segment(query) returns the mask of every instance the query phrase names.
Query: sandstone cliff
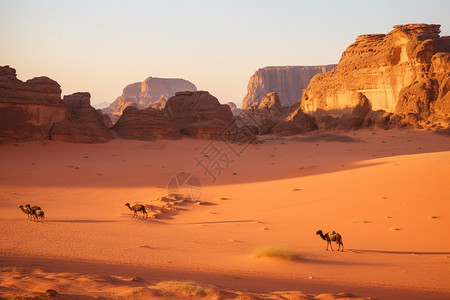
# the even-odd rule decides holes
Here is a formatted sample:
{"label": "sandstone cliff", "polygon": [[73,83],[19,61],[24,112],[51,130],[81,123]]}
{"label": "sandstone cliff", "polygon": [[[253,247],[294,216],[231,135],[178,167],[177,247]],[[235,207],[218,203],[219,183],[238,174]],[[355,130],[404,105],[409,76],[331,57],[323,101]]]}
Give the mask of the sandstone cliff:
{"label": "sandstone cliff", "polygon": [[52,140],[56,140],[70,142],[89,143],[106,142],[112,139],[112,135],[107,127],[109,119],[102,114],[100,110],[97,110],[90,105],[90,93],[84,92],[79,92],[71,95],[64,96],[63,101],[64,105],[68,108],[68,115],[66,119],[60,122],[55,123],[50,130],[50,136]]}
{"label": "sandstone cliff", "polygon": [[60,85],[55,81],[46,77],[39,77],[23,82],[17,79],[15,69],[6,66],[0,68],[0,142],[53,139],[74,142],[104,142],[110,140],[112,136],[104,124],[104,116],[90,106],[90,97],[89,93],[69,96],[62,101]]}
{"label": "sandstone cliff", "polygon": [[150,77],[141,82],[134,83],[125,87],[121,96],[116,99],[108,108],[103,109],[103,112],[109,114],[115,122],[127,106],[133,106],[140,109],[148,107],[154,102],[159,101],[165,101],[176,94],[177,91],[196,91],[197,89],[195,85],[188,81],[183,79],[178,79],[158,78]]}
{"label": "sandstone cliff", "polygon": [[17,78],[15,69],[6,66],[0,68],[0,142],[49,139],[49,131],[55,122],[59,122],[65,120],[67,116],[67,109],[60,99],[61,89],[58,83],[46,77],[39,77],[23,82]]}
{"label": "sandstone cliff", "polygon": [[332,70],[337,66],[333,64],[334,65],[312,66],[296,66],[274,67],[267,67],[257,70],[251,78],[250,78],[247,89],[247,93],[242,102],[242,109],[246,109],[253,105],[258,105],[263,98],[270,92],[276,92],[280,99],[282,105],[287,106],[293,104],[301,98],[303,89],[307,87],[311,79],[317,74],[325,73]]}
{"label": "sandstone cliff", "polygon": [[294,122],[297,114],[302,115],[306,113],[315,117],[318,128],[340,128],[345,129],[376,125],[382,127],[392,125],[409,124],[420,127],[440,126],[449,127],[450,109],[449,59],[450,37],[440,37],[440,25],[409,24],[394,26],[394,30],[386,34],[361,35],[344,52],[335,70],[325,74],[321,74],[314,77],[288,120]]}

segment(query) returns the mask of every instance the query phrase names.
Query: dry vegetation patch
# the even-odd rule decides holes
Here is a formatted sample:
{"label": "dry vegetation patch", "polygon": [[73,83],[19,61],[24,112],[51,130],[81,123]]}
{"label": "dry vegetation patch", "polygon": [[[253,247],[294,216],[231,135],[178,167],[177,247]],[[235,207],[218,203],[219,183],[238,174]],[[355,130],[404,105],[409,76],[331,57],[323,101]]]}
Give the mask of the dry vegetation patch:
{"label": "dry vegetation patch", "polygon": [[281,246],[265,246],[258,248],[254,251],[253,255],[258,258],[263,257],[265,257],[275,259],[293,261],[298,259],[298,254],[294,251],[288,248]]}

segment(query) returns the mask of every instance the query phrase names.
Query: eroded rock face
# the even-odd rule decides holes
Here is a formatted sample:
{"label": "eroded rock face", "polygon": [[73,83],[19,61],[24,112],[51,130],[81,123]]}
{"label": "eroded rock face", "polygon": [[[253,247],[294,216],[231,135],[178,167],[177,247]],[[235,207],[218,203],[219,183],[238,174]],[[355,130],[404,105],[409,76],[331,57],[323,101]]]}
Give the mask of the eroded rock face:
{"label": "eroded rock face", "polygon": [[49,131],[55,122],[59,122],[65,120],[68,114],[68,110],[62,102],[60,97],[61,93],[60,85],[57,82],[46,77],[39,77],[23,82],[17,79],[16,70],[8,66],[0,67],[0,142],[49,139]]}
{"label": "eroded rock face", "polygon": [[169,139],[180,139],[181,135],[180,128],[176,125],[174,121],[170,119],[164,111],[151,108],[140,110],[130,106],[125,109],[122,115],[114,125],[113,128],[121,138],[130,139],[146,140]]}
{"label": "eroded rock face", "polygon": [[105,118],[103,114],[91,106],[90,101],[90,93],[84,92],[80,92],[65,96],[62,101],[68,109],[68,117],[63,121],[55,123],[50,130],[50,136],[52,140],[83,143],[91,143],[106,142],[112,139],[113,137],[106,124],[108,123],[108,118]]}
{"label": "eroded rock face", "polygon": [[76,93],[61,99],[61,89],[57,82],[47,77],[37,77],[24,82],[17,79],[15,70],[8,66],[0,67],[0,142],[38,140],[50,139],[64,141],[90,143],[105,142],[113,138],[104,122],[108,120],[90,105],[90,93]]}
{"label": "eroded rock face", "polygon": [[171,97],[167,102],[164,110],[173,121],[181,128],[181,132],[189,136],[204,139],[220,139],[220,135],[227,125],[234,120],[233,115],[229,106],[225,104],[220,104],[216,98],[205,91],[201,91],[193,92],[189,91],[187,92],[177,92],[174,97]]}
{"label": "eroded rock face", "polygon": [[183,79],[160,78],[150,77],[141,82],[134,83],[125,87],[121,96],[116,99],[108,108],[103,109],[103,112],[110,115],[114,122],[118,119],[126,107],[131,106],[141,109],[149,107],[152,103],[163,99],[167,99],[175,95],[176,92],[181,91],[196,91],[197,89],[195,85],[188,81]]}
{"label": "eroded rock face", "polygon": [[287,115],[288,107],[282,106],[279,98],[277,93],[273,92],[268,94],[263,98],[259,104],[255,103],[250,107],[242,111],[239,117],[242,121],[245,124],[251,128],[255,134],[263,135],[272,132],[275,127],[279,126],[279,123],[284,121]]}
{"label": "eroded rock face", "polygon": [[303,91],[308,85],[311,79],[317,74],[325,73],[334,69],[337,65],[325,65],[321,66],[296,66],[274,67],[267,67],[257,70],[250,79],[247,88],[247,93],[242,102],[242,109],[246,109],[253,105],[258,105],[261,101],[268,93],[275,92],[278,94],[282,105],[288,106],[294,103],[300,99]]}
{"label": "eroded rock face", "polygon": [[[420,127],[425,126],[449,126],[449,55],[450,48],[449,37],[439,37],[440,25],[414,24],[394,26],[394,30],[387,34],[365,35],[359,36],[356,41],[345,50],[335,70],[325,74],[320,74],[313,78],[301,99],[300,106],[293,114],[303,112],[316,117],[320,128],[339,127],[350,129],[364,124],[380,122],[391,114],[387,123],[409,124]],[[383,119],[359,122],[367,116],[371,118],[377,116]],[[362,98],[367,99],[365,103],[361,104]],[[370,113],[372,111],[380,111],[376,114]],[[357,118],[358,122],[350,120]]]}

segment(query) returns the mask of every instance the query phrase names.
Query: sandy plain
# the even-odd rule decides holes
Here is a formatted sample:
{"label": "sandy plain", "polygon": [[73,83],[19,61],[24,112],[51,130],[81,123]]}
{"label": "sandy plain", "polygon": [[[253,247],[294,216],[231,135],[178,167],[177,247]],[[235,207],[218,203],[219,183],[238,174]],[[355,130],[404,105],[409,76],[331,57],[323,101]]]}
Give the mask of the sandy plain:
{"label": "sandy plain", "polygon": [[[59,142],[28,142],[0,145],[0,298],[31,297],[47,300],[51,288],[59,293],[54,299],[169,299],[195,298],[216,299],[341,299],[358,297],[364,299],[450,299],[450,243],[445,233],[450,227],[450,137],[424,131],[402,130],[341,132],[359,142],[303,141],[265,137],[262,144],[241,145],[184,138],[178,141],[134,141],[117,139],[105,144],[75,144]],[[180,185],[179,192],[186,195],[192,192],[202,203],[173,205],[171,210],[155,210],[169,202],[160,199],[168,194],[167,187],[172,178],[181,173],[194,175],[201,183],[201,190]],[[342,234],[345,252],[325,251],[326,243],[315,234],[320,228],[325,232],[334,230]],[[28,203],[41,206],[46,216],[43,222],[34,223],[16,206]],[[125,202],[146,204],[150,216],[134,218]],[[276,250],[288,253],[287,259],[263,256]],[[209,164],[209,173],[201,166]]]}

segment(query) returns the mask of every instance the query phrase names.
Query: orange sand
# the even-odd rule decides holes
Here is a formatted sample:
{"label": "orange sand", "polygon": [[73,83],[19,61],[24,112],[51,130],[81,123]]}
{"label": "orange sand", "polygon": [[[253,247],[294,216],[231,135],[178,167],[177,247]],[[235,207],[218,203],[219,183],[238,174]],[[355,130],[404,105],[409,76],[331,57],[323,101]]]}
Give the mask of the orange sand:
{"label": "orange sand", "polygon": [[[428,132],[404,130],[376,131],[362,130],[343,134],[366,141],[361,143],[309,142],[268,139],[263,144],[251,145],[238,157],[229,153],[229,168],[213,182],[196,163],[193,157],[202,158],[201,151],[210,141],[188,139],[154,142],[115,140],[105,144],[89,145],[54,142],[34,142],[0,145],[0,295],[10,297],[55,290],[62,294],[61,299],[91,299],[98,296],[122,299],[181,298],[177,292],[161,292],[157,282],[172,280],[192,280],[203,286],[215,285],[223,299],[246,295],[270,299],[333,299],[346,296],[338,293],[348,293],[381,299],[445,299],[449,296],[450,242],[444,235],[450,227],[450,138]],[[203,184],[201,199],[210,205],[188,205],[174,213],[167,213],[155,219],[133,218],[124,202],[158,205],[157,198],[167,194],[166,188],[170,178],[180,172],[188,172],[197,176]],[[298,254],[294,261],[254,257],[253,252],[261,246],[282,246]],[[325,251],[326,243],[314,234],[318,230],[335,230],[343,236],[345,252]],[[41,206],[47,215],[43,223],[30,222],[16,205],[28,203]],[[225,143],[213,142],[221,151],[229,151]]]}

